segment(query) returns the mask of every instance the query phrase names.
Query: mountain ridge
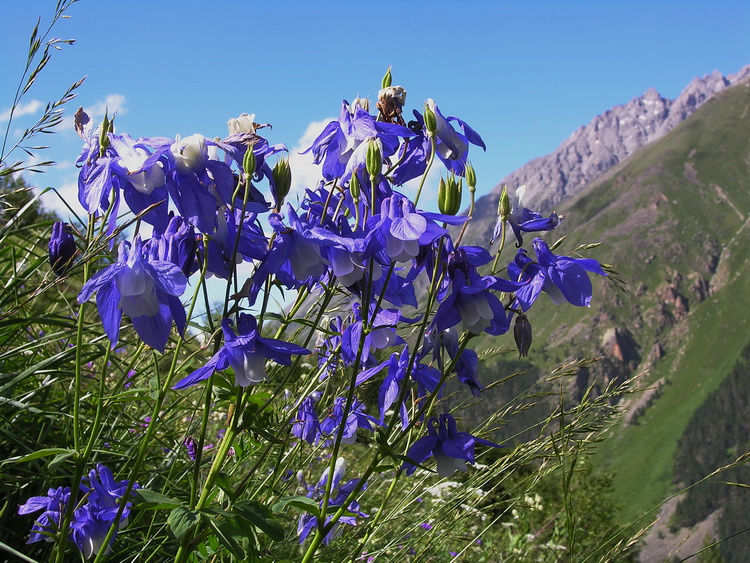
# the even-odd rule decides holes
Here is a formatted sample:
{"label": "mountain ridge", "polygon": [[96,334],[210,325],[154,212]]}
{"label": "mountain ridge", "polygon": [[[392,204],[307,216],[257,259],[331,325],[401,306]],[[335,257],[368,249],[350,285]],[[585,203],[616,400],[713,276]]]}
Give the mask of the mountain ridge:
{"label": "mountain ridge", "polygon": [[750,77],[750,63],[735,73],[724,76],[718,71],[691,80],[674,100],[663,97],[655,88],[650,88],[642,95],[595,116],[588,124],[580,126],[550,154],[531,160],[502,179],[485,198],[483,205],[476,205],[481,216],[494,214],[498,196],[504,184],[514,189],[526,184],[525,204],[534,210],[549,211],[566,199],[576,194],[587,185],[646,145],[662,137],[683,121],[708,100],[720,92]]}

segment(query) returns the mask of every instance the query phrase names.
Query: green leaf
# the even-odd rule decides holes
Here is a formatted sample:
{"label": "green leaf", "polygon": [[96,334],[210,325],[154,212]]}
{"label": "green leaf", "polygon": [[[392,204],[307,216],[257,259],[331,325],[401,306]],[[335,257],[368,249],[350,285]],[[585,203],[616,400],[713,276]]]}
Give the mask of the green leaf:
{"label": "green leaf", "polygon": [[217,472],[214,483],[218,485],[225,494],[230,500],[234,500],[235,494],[232,484],[231,480],[227,474],[223,472]]}
{"label": "green leaf", "polygon": [[179,506],[172,510],[168,518],[168,524],[172,532],[177,539],[181,541],[195,530],[200,520],[200,516],[196,513]]}
{"label": "green leaf", "polygon": [[396,466],[393,464],[382,464],[377,466],[372,470],[377,473],[378,473],[396,469]]}
{"label": "green leaf", "polygon": [[306,512],[318,517],[320,516],[318,502],[305,496],[293,496],[282,499],[273,505],[272,510],[276,514],[283,512],[288,506],[304,512]]}
{"label": "green leaf", "polygon": [[68,452],[57,454],[47,465],[47,470],[54,471],[57,466],[68,458],[72,457],[77,453],[74,451],[68,451]]}
{"label": "green leaf", "polygon": [[221,544],[224,545],[237,560],[245,560],[246,556],[245,550],[241,547],[238,541],[242,541],[245,536],[244,532],[226,520],[222,520],[208,519],[210,527],[216,532],[216,536]]}
{"label": "green leaf", "polygon": [[183,503],[176,499],[168,497],[160,493],[145,489],[137,489],[133,491],[133,495],[136,499],[137,507],[142,509],[153,510],[171,508],[169,509],[180,507]]}
{"label": "green leaf", "polygon": [[273,518],[271,510],[264,505],[256,501],[245,500],[235,504],[232,509],[237,513],[239,517],[245,520],[262,531],[275,541],[282,541],[285,535],[283,526]]}
{"label": "green leaf", "polygon": [[251,404],[255,408],[252,410],[256,410],[264,405],[273,395],[269,392],[257,392],[247,398],[247,404],[246,408],[251,408]]}
{"label": "green leaf", "polygon": [[64,448],[45,448],[18,458],[12,458],[4,461],[3,463],[21,463],[44,457],[61,454],[75,455],[77,451]]}

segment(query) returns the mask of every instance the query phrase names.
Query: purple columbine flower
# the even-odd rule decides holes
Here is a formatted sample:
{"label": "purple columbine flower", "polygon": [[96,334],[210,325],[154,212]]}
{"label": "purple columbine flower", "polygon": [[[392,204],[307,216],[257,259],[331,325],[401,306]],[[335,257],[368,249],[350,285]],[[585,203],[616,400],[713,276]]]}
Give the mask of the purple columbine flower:
{"label": "purple columbine flower", "polygon": [[[440,476],[449,476],[455,471],[467,471],[466,462],[474,465],[475,459],[474,450],[477,443],[487,446],[496,447],[503,447],[492,442],[474,436],[465,432],[458,432],[455,420],[450,414],[442,414],[438,419],[434,417],[430,418],[427,425],[428,434],[415,442],[407,451],[406,456],[417,463],[421,464],[430,457],[434,456],[437,462],[437,471]],[[416,470],[416,465],[406,462],[402,465],[409,476]]]}
{"label": "purple columbine flower", "polygon": [[[378,400],[380,413],[380,424],[384,423],[385,415],[388,410],[398,399],[402,391],[403,385],[407,384],[406,378],[410,357],[409,350],[406,345],[400,354],[393,353],[389,359],[374,367],[361,372],[356,379],[356,386],[380,372],[385,366],[389,369],[380,387]],[[440,370],[419,362],[419,358],[414,358],[410,375],[417,385],[417,393],[419,397],[423,397],[436,389],[440,380]],[[408,426],[408,415],[406,405],[403,401],[400,405],[395,405],[399,408],[403,427]]]}
{"label": "purple columbine flower", "polygon": [[546,292],[555,303],[561,303],[565,301],[577,306],[589,306],[593,292],[592,285],[587,272],[592,272],[601,275],[607,275],[595,259],[579,259],[553,254],[546,243],[541,238],[535,238],[533,244],[537,259],[537,263],[528,258],[524,249],[519,249],[514,261],[507,268],[512,277],[525,285],[515,291],[516,301],[524,312],[528,310],[542,291]]}
{"label": "purple columbine flower", "polygon": [[[546,218],[540,214],[523,206],[522,200],[526,190],[526,186],[521,186],[516,191],[514,195],[510,197],[511,203],[511,211],[507,219],[512,229],[517,240],[517,247],[523,246],[523,232],[529,232],[550,231],[557,227],[562,220],[562,216],[558,216],[554,211]],[[492,245],[502,234],[503,217],[498,217],[490,243]]]}
{"label": "purple columbine flower", "polygon": [[[345,459],[340,457],[336,461],[334,468],[329,506],[329,514],[334,512],[342,506],[359,482],[359,479],[353,479],[341,484],[347,465]],[[323,544],[327,545],[342,533],[341,524],[356,526],[357,522],[356,517],[367,518],[368,515],[360,511],[359,503],[355,500],[346,507],[348,511],[356,516],[344,516],[340,518],[323,540]],[[303,543],[308,536],[319,524],[319,519],[308,513],[303,513],[298,522],[298,530],[299,542]],[[327,466],[316,486],[311,489],[307,496],[311,498],[321,498],[326,487],[329,471]],[[331,515],[326,518],[326,524],[330,521]]]}
{"label": "purple columbine flower", "polygon": [[510,321],[501,302],[490,290],[513,291],[520,285],[495,276],[480,276],[473,272],[467,280],[462,271],[457,270],[451,278],[452,292],[448,297],[444,299],[435,315],[434,323],[439,330],[445,330],[461,322],[464,328],[474,334],[479,334],[484,331],[491,335],[497,335],[504,334],[509,328]]}
{"label": "purple columbine flower", "polygon": [[[401,315],[396,309],[385,309],[379,311],[372,319],[370,329],[365,336],[360,360],[363,365],[372,365],[372,353],[376,350],[391,346],[403,344],[404,340],[396,333],[396,327],[399,322],[413,323],[417,319],[409,319]],[[341,347],[341,358],[349,366],[355,362],[362,334],[364,321],[362,317],[361,307],[360,303],[354,303],[352,307],[354,320],[342,332]],[[370,322],[375,305],[372,304],[366,320]]]}
{"label": "purple columbine flower", "polygon": [[[235,265],[240,263],[244,260],[262,260],[266,255],[268,242],[261,230],[256,223],[256,213],[242,213],[241,209],[229,209],[224,205],[217,210],[217,225],[215,230],[208,238],[208,244],[202,247],[207,254],[207,272],[223,279],[228,279],[232,272]],[[242,223],[240,227],[239,239],[237,239],[237,230],[242,218]]]}
{"label": "purple columbine flower", "polygon": [[111,174],[117,187],[122,189],[125,201],[133,213],[139,214],[151,205],[161,203],[142,216],[143,220],[160,230],[166,229],[168,219],[168,193],[165,183],[165,153],[168,147],[157,144],[157,149],[153,150],[148,139],[135,140],[127,135],[117,135],[110,133],[108,137],[113,158],[110,164]]}
{"label": "purple columbine flower", "polygon": [[30,497],[24,504],[19,506],[18,511],[19,515],[31,514],[36,512],[43,511],[40,516],[36,518],[31,530],[31,533],[27,543],[33,543],[41,540],[50,541],[54,540],[44,533],[54,533],[59,525],[70,497],[70,487],[59,487],[54,489],[50,488],[46,496]]}
{"label": "purple columbine flower", "polygon": [[[128,480],[118,481],[114,480],[111,470],[102,464],[98,464],[96,470],[91,470],[88,476],[89,487],[81,483],[81,490],[84,494],[84,501],[74,510],[69,537],[80,551],[83,557],[87,559],[98,553],[117,514],[123,496],[129,484]],[[70,487],[60,487],[56,489],[49,489],[47,497],[32,497],[17,510],[20,515],[29,514],[43,510],[42,514],[35,521],[28,543],[32,543],[40,540],[53,541],[46,533],[56,533],[70,497]],[[119,528],[126,526],[132,503],[126,502],[119,524]],[[109,549],[116,536],[116,532],[111,539]],[[134,482],[133,489],[139,488],[138,484]]]}
{"label": "purple columbine flower", "polygon": [[197,444],[192,436],[187,436],[182,444],[185,446],[186,450],[188,456],[191,461],[195,461],[197,452]]}
{"label": "purple columbine flower", "polygon": [[80,108],[75,115],[75,130],[84,142],[83,150],[75,162],[80,168],[78,179],[78,199],[83,208],[93,215],[105,212],[108,208],[112,197],[112,209],[108,226],[108,234],[114,230],[118,211],[120,197],[116,179],[112,170],[113,163],[116,158],[115,152],[110,148],[105,149],[100,157],[99,133],[94,130],[94,121]]}
{"label": "purple columbine flower", "polygon": [[364,412],[365,405],[355,397],[351,405],[345,423],[343,418],[346,401],[346,397],[338,397],[335,401],[330,414],[328,414],[320,424],[320,429],[321,433],[333,439],[339,431],[339,427],[343,424],[344,428],[342,435],[342,439],[343,443],[351,444],[355,442],[357,430],[360,428],[373,431],[373,425],[378,426],[379,424],[377,420]]}
{"label": "purple columbine flower", "polygon": [[98,309],[103,326],[114,348],[118,340],[121,317],[123,313],[129,316],[137,333],[145,343],[162,352],[169,338],[173,319],[182,335],[186,326],[186,315],[179,298],[185,290],[187,280],[180,268],[173,263],[160,260],[149,260],[143,251],[141,240],[137,236],[133,248],[127,241],[120,244],[118,261],[98,273],[84,285],[78,297],[78,303],[84,303],[96,292]]}
{"label": "purple columbine flower", "polygon": [[281,215],[272,212],[268,217],[268,221],[276,233],[270,248],[253,275],[248,297],[252,305],[268,276],[273,274],[276,279],[289,289],[297,289],[307,284],[311,284],[320,279],[327,271],[327,263],[321,253],[323,243],[312,232],[309,224],[304,217],[299,217],[292,207],[287,205],[289,227],[283,223]]}
{"label": "purple columbine flower", "polygon": [[[434,100],[428,99],[426,104],[434,114],[436,118],[437,129],[435,133],[436,153],[447,169],[460,176],[465,174],[469,143],[476,145],[486,151],[486,146],[481,138],[470,126],[460,119],[452,116],[444,117]],[[395,183],[400,185],[411,179],[421,176],[425,172],[431,149],[431,144],[428,134],[425,129],[423,116],[415,110],[414,115],[416,120],[409,123],[409,127],[419,132],[417,136],[409,141],[399,153],[398,158],[399,164],[394,171],[392,176]],[[450,123],[454,122],[462,129],[463,134],[456,131]]]}
{"label": "purple columbine flower", "polygon": [[240,315],[237,335],[232,328],[231,321],[226,318],[222,321],[222,326],[225,342],[221,349],[202,367],[194,371],[175,385],[174,389],[183,389],[208,378],[216,371],[225,369],[231,366],[235,375],[235,385],[244,387],[262,382],[266,378],[265,364],[268,359],[282,365],[291,365],[291,356],[310,354],[310,351],[296,345],[279,340],[260,337],[257,327],[257,322],[254,316],[244,313]]}
{"label": "purple columbine flower", "polygon": [[216,225],[216,211],[221,203],[231,204],[235,180],[230,167],[225,162],[210,158],[209,147],[215,147],[216,143],[196,134],[185,138],[178,138],[169,146],[169,150],[165,153],[169,162],[167,178],[167,185],[170,195],[181,215],[190,221],[203,233],[212,233]]}
{"label": "purple columbine flower", "polygon": [[164,233],[155,232],[152,238],[144,243],[144,248],[147,247],[152,260],[160,260],[173,263],[178,266],[187,277],[191,275],[200,269],[197,259],[197,255],[201,239],[192,225],[180,216],[172,216]]}
{"label": "purple columbine flower", "polygon": [[385,199],[381,205],[380,214],[368,219],[366,242],[368,256],[384,251],[393,262],[407,262],[417,257],[420,251],[420,246],[428,245],[448,232],[435,222],[440,221],[453,225],[461,224],[469,218],[461,216],[451,216],[417,210],[412,202],[402,195],[394,192],[390,197]]}
{"label": "purple columbine flower", "polygon": [[300,404],[298,411],[297,417],[292,426],[292,434],[300,439],[305,441],[312,445],[320,439],[321,435],[320,423],[316,412],[315,405],[319,398],[318,394],[315,393],[304,398]]}
{"label": "purple columbine flower", "polygon": [[72,265],[77,249],[72,233],[72,229],[69,224],[62,222],[56,222],[53,224],[51,237],[48,244],[49,252],[49,261],[53,271],[59,276],[65,275]]}
{"label": "purple columbine flower", "polygon": [[459,356],[458,332],[453,328],[442,331],[433,326],[425,336],[425,342],[421,352],[422,357],[431,352],[441,372],[446,368],[442,353],[444,349],[448,354],[450,361],[455,361],[454,370],[459,381],[468,386],[474,396],[479,396],[485,388],[478,377],[479,360],[475,351],[465,347]]}
{"label": "purple columbine flower", "polygon": [[315,165],[322,163],[322,175],[327,181],[335,178],[348,179],[355,170],[364,165],[369,139],[376,139],[380,144],[382,157],[387,158],[394,154],[402,137],[408,138],[414,136],[413,132],[407,128],[399,125],[377,121],[367,110],[366,101],[357,99],[351,106],[347,101],[343,101],[338,121],[329,122],[310,147],[305,152],[313,151]]}

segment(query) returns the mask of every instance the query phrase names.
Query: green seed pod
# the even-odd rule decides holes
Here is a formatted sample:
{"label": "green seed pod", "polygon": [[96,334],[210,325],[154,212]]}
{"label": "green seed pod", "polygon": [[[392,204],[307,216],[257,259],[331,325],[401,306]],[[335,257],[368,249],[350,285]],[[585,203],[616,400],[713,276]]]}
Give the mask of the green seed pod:
{"label": "green seed pod", "polygon": [[291,187],[292,175],[288,159],[280,159],[274,167],[272,172],[275,186],[275,196],[278,202],[277,208],[287,195]]}
{"label": "green seed pod", "polygon": [[360,184],[358,178],[356,174],[352,174],[349,184],[349,190],[351,195],[354,200],[358,200],[360,196],[361,192]]}
{"label": "green seed pod", "polygon": [[252,146],[248,146],[243,159],[243,169],[248,176],[252,176],[254,174],[256,165],[256,159],[252,149]]}
{"label": "green seed pod", "polygon": [[430,135],[434,135],[436,131],[437,127],[437,123],[435,114],[429,106],[428,104],[425,104],[424,113],[424,118],[425,126]]}
{"label": "green seed pod", "polygon": [[381,173],[382,165],[382,157],[380,145],[375,139],[369,139],[366,157],[366,167],[369,177],[376,177]]}
{"label": "green seed pod", "polygon": [[460,210],[462,195],[462,180],[458,179],[452,175],[446,182],[441,178],[438,191],[438,204],[441,213],[447,215],[456,215]]}
{"label": "green seed pod", "polygon": [[438,206],[441,213],[446,214],[447,202],[447,185],[444,179],[441,177],[439,182],[438,193]]}
{"label": "green seed pod", "polygon": [[474,169],[471,163],[467,161],[465,172],[465,176],[467,183],[470,188],[476,188],[476,174]]}
{"label": "green seed pod", "polygon": [[391,67],[389,66],[386,73],[385,74],[382,79],[381,84],[381,89],[384,89],[391,86],[392,82]]}

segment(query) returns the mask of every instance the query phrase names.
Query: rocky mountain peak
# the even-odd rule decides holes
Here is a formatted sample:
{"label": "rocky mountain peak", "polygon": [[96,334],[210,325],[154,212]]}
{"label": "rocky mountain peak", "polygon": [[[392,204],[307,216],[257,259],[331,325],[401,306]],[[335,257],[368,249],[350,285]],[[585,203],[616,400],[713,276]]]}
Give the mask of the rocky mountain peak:
{"label": "rocky mountain peak", "polygon": [[592,119],[587,125],[580,127],[551,154],[531,161],[502,180],[495,188],[490,197],[496,200],[504,183],[513,189],[523,185],[527,186],[525,200],[528,205],[542,211],[549,211],[561,201],[577,192],[608,169],[622,161],[646,144],[660,138],[685,119],[710,98],[728,87],[750,77],[750,64],[736,73],[726,77],[717,71],[693,79],[674,101],[664,97],[654,88],[650,88],[641,96],[608,110]]}

